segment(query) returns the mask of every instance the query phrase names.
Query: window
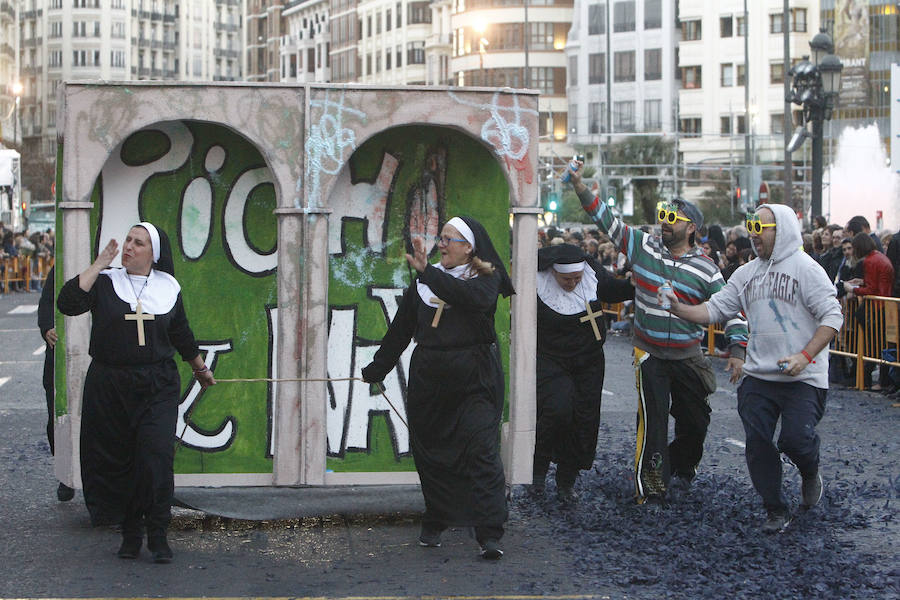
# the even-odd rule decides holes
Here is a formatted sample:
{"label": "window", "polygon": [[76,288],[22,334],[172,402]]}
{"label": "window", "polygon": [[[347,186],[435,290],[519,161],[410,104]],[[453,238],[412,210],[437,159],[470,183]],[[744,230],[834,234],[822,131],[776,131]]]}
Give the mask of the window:
{"label": "window", "polygon": [[784,134],[784,117],[783,113],[772,113],[770,116],[770,130],[772,134]]}
{"label": "window", "polygon": [[589,84],[602,84],[606,82],[606,58],[605,53],[594,53],[589,55]]}
{"label": "window", "polygon": [[82,21],[74,21],[73,24],[73,37],[86,37],[87,26],[86,22]]}
{"label": "window", "polygon": [[375,14],[375,34],[377,35],[381,34],[382,23],[381,14],[380,12]]}
{"label": "window", "polygon": [[724,38],[728,38],[733,37],[733,19],[730,15],[728,16],[720,17],[720,37]]}
{"label": "window", "polygon": [[614,81],[619,82],[635,81],[635,51],[614,52]]}
{"label": "window", "polygon": [[309,73],[314,73],[316,66],[316,56],[314,47],[307,49],[306,70]]}
{"label": "window", "polygon": [[622,32],[635,31],[636,26],[635,11],[635,4],[634,0],[616,2],[613,6],[613,19],[614,21],[613,32]]}
{"label": "window", "polygon": [[702,66],[689,66],[681,68],[682,80],[683,89],[700,89],[702,86]]}
{"label": "window", "polygon": [[409,42],[407,45],[407,64],[425,64],[425,41],[418,41],[416,42]]}
{"label": "window", "polygon": [[660,29],[662,26],[662,5],[661,0],[645,0],[644,7],[644,29]]}
{"label": "window", "polygon": [[593,134],[600,133],[600,103],[594,102],[589,103],[589,120],[588,124],[589,128],[589,133]]}
{"label": "window", "polygon": [[806,8],[795,8],[790,10],[790,31],[795,32],[807,32]]}
{"label": "window", "polygon": [[679,131],[687,136],[695,137],[699,137],[702,131],[701,128],[701,118],[698,117],[694,118],[683,118],[679,119]]}
{"label": "window", "polygon": [[770,34],[779,34],[784,32],[783,26],[784,26],[782,13],[769,14]]}
{"label": "window", "polygon": [[746,83],[746,70],[745,65],[737,65],[737,77],[736,86],[744,86]]}
{"label": "window", "polygon": [[734,66],[731,64],[720,64],[720,87],[730,87],[734,86]]}
{"label": "window", "polygon": [[634,117],[635,101],[621,101],[613,103],[614,113],[613,117],[614,121],[614,131],[619,132],[633,132],[635,128]]}
{"label": "window", "polygon": [[577,104],[570,104],[568,110],[568,122],[569,128],[568,130],[570,134],[578,134]]}
{"label": "window", "polygon": [[588,7],[589,35],[606,34],[606,20],[607,8],[605,4],[593,4]]}
{"label": "window", "polygon": [[732,132],[732,119],[730,115],[720,117],[720,133],[723,135],[730,135]]}
{"label": "window", "polygon": [[49,53],[49,67],[53,68],[62,66],[62,50],[51,50]]}
{"label": "window", "polygon": [[393,56],[392,52],[388,51],[385,55],[385,70],[391,70],[392,68],[392,56]]}
{"label": "window", "polygon": [[695,41],[701,39],[701,20],[687,20],[682,22],[682,39],[685,41]]}
{"label": "window", "polygon": [[569,86],[578,86],[578,79],[577,74],[578,64],[577,55],[569,56],[568,63]]}
{"label": "window", "polygon": [[113,21],[112,24],[111,33],[111,37],[115,39],[125,39],[125,23],[121,21]]}
{"label": "window", "polygon": [[662,53],[661,49],[646,49],[644,52],[644,78],[646,81],[655,80],[660,80],[662,75]]}
{"label": "window", "polygon": [[110,56],[110,63],[112,67],[125,68],[125,52],[120,50],[112,50]]}
{"label": "window", "polygon": [[737,115],[737,134],[746,134],[746,119],[745,115]]}
{"label": "window", "polygon": [[770,65],[770,84],[784,84],[784,67],[783,62],[771,62]]}
{"label": "window", "polygon": [[743,16],[739,16],[737,19],[737,35],[740,37],[744,37],[746,34],[746,22]]}
{"label": "window", "polygon": [[418,1],[408,3],[408,16],[407,23],[409,24],[426,23],[431,23],[431,10],[429,6],[429,2]]}
{"label": "window", "polygon": [[644,100],[644,127],[645,131],[660,131],[662,128],[661,116],[662,112],[662,102],[660,99]]}
{"label": "window", "polygon": [[[399,28],[402,26],[402,5],[399,1],[396,5],[395,16],[396,14],[396,27]],[[399,61],[398,64],[399,67]]]}

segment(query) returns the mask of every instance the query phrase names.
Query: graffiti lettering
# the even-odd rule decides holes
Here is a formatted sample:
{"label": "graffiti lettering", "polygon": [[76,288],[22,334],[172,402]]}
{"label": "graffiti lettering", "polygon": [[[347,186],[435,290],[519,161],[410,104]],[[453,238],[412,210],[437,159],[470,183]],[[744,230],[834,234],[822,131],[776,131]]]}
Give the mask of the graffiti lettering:
{"label": "graffiti lettering", "polygon": [[344,106],[344,91],[341,90],[337,101],[330,99],[330,91],[326,91],[324,100],[310,100],[310,108],[322,110],[318,121],[310,126],[310,134],[305,143],[306,157],[306,178],[309,206],[318,206],[320,199],[320,176],[322,172],[334,175],[338,173],[356,146],[356,139],[354,130],[344,127],[344,116],[349,115],[363,120],[367,117],[364,112]]}
{"label": "graffiti lettering", "polygon": [[[194,381],[182,398],[178,408],[176,434],[185,446],[204,451],[220,451],[229,447],[234,438],[235,430],[234,417],[228,417],[216,430],[206,431],[199,429],[189,418],[191,412],[203,391],[198,381]],[[214,371],[220,354],[231,352],[232,348],[231,340],[199,343],[201,353],[205,352],[204,363],[209,370]]]}

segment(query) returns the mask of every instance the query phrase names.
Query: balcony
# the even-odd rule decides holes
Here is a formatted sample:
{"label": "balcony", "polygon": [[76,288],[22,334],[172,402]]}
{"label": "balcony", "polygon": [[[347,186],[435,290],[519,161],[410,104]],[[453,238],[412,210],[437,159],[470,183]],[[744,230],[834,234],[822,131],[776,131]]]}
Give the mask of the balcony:
{"label": "balcony", "polygon": [[22,41],[22,47],[27,48],[33,47],[37,47],[42,45],[43,37],[33,37]]}
{"label": "balcony", "polygon": [[7,1],[2,1],[4,2],[0,2],[0,13],[4,13],[11,18],[15,19],[15,7],[11,3]]}
{"label": "balcony", "polygon": [[240,51],[236,50],[215,48],[214,51],[214,56],[218,58],[240,58]]}
{"label": "balcony", "polygon": [[43,13],[43,9],[39,9],[35,10],[25,11],[20,12],[19,17],[20,21],[29,20],[35,19],[41,17]]}
{"label": "balcony", "polygon": [[238,32],[241,28],[236,24],[220,22],[216,22],[214,25],[214,29],[217,31],[230,32]]}
{"label": "balcony", "polygon": [[21,73],[26,76],[31,75],[37,75],[42,73],[42,66],[26,66],[21,68]]}
{"label": "balcony", "polygon": [[14,59],[16,55],[14,48],[10,45],[5,43],[0,46],[0,54],[8,56],[9,58]]}

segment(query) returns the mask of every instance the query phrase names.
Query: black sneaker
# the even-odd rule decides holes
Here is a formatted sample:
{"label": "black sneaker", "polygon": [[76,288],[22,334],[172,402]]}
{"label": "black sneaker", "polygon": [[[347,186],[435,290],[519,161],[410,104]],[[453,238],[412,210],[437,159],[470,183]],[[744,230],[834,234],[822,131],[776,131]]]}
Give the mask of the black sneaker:
{"label": "black sneaker", "polygon": [[557,498],[561,504],[568,504],[576,502],[578,498],[578,495],[571,486],[567,487],[563,486],[564,487],[558,487],[557,492]]}
{"label": "black sneaker", "polygon": [[142,537],[137,537],[129,536],[123,538],[121,545],[117,553],[117,557],[124,559],[136,559],[139,555],[143,540]]}
{"label": "black sneaker", "polygon": [[63,502],[67,502],[73,499],[76,491],[72,488],[60,482],[57,489],[57,497],[58,501]]}
{"label": "black sneaker", "polygon": [[148,549],[152,553],[152,558],[155,563],[166,564],[171,562],[173,558],[173,553],[169,546],[165,535],[148,536]]}
{"label": "black sneaker", "polygon": [[437,548],[441,546],[441,531],[427,529],[423,527],[421,530],[418,542],[420,546],[432,548]]}
{"label": "black sneaker", "polygon": [[670,500],[679,500],[684,498],[689,495],[692,483],[692,479],[681,475],[676,475],[671,478],[666,494],[666,498]]}
{"label": "black sneaker", "polygon": [[786,510],[770,510],[768,513],[767,519],[762,526],[762,532],[769,534],[776,534],[784,531],[790,523],[792,519],[790,513]]}
{"label": "black sneaker", "polygon": [[503,556],[503,552],[500,548],[498,540],[492,539],[487,539],[480,546],[480,557],[487,560],[498,560]]}
{"label": "black sneaker", "polygon": [[823,482],[820,473],[817,472],[813,475],[803,477],[801,488],[802,494],[802,499],[801,508],[809,509],[817,505],[821,498],[823,491]]}

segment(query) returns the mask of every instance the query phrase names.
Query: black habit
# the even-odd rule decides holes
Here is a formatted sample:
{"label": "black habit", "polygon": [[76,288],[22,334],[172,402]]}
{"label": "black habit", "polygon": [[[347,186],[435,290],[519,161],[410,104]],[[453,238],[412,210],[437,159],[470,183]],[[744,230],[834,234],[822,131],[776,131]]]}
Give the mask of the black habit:
{"label": "black habit", "polygon": [[475,526],[479,542],[489,538],[500,539],[507,516],[504,473],[499,451],[499,431],[504,399],[504,379],[494,327],[494,314],[501,285],[508,285],[508,280],[498,273],[460,279],[430,265],[418,277],[418,281],[430,287],[435,296],[446,302],[436,328],[431,326],[438,310],[422,300],[415,281],[405,292],[397,312],[371,364],[362,370],[365,381],[380,382],[395,365],[413,337],[417,344],[411,359],[408,377],[407,410],[412,450],[426,506],[423,525],[438,531],[450,526]]}
{"label": "black habit", "polygon": [[[200,353],[185,314],[180,291],[171,309],[139,325],[124,315],[134,315],[131,305],[117,295],[110,276],[103,272],[88,293],[79,288],[79,275],[68,281],[61,291],[56,305],[64,315],[77,315],[91,311],[92,323],[89,352],[92,358],[84,383],[80,444],[82,480],[85,500],[93,525],[124,523],[132,527],[143,518],[150,533],[168,527],[174,484],[174,438],[181,387],[179,374],[173,358],[176,349],[184,360],[191,360]],[[145,346],[138,345],[138,326],[144,327]]]}
{"label": "black habit", "polygon": [[[536,478],[542,483],[549,460],[557,463],[557,481],[569,488],[573,484],[578,470],[591,468],[596,453],[605,367],[603,347],[606,328],[604,315],[596,316],[596,322],[601,338],[597,340],[590,321],[581,321],[588,314],[586,309],[564,315],[548,305],[541,296],[539,284],[537,316],[537,418],[535,456]],[[592,313],[602,310],[602,302],[620,302],[634,297],[634,288],[627,280],[617,279],[598,263],[575,246],[564,244],[539,250],[539,271],[552,278],[553,263],[568,264],[585,261],[585,278],[590,268],[596,278],[596,285],[590,289],[582,285],[573,292],[569,301],[581,306],[588,299]],[[560,294],[564,290],[553,280],[548,287],[556,286]],[[543,463],[543,473],[537,473]]]}

